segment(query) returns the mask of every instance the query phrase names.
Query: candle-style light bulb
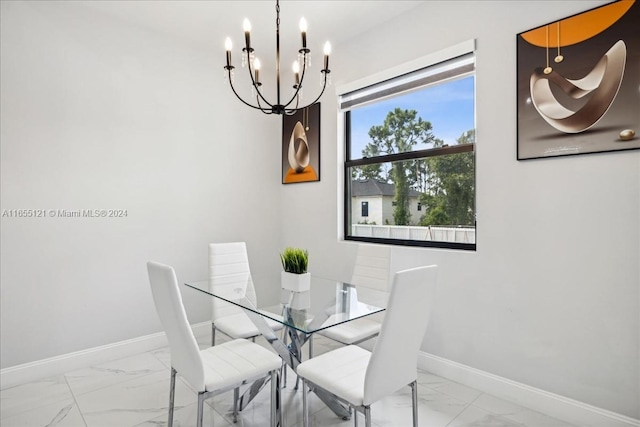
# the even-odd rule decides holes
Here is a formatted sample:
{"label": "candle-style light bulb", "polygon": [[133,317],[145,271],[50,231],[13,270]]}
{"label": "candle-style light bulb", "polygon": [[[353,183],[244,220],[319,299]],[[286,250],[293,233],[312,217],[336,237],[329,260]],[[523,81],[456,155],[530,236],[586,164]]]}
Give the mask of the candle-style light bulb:
{"label": "candle-style light bulb", "polygon": [[245,35],[245,39],[246,49],[249,50],[251,46],[250,45],[250,36],[251,26],[250,22],[246,17],[243,22],[243,28]]}
{"label": "candle-style light bulb", "polygon": [[326,56],[330,55],[331,51],[331,46],[329,42],[327,41],[324,46],[324,53]]}
{"label": "candle-style light bulb", "polygon": [[232,42],[230,38],[228,36],[225,40],[226,59],[226,63],[227,67],[230,66],[231,62],[231,58]]}
{"label": "candle-style light bulb", "polygon": [[329,58],[329,56],[331,52],[331,46],[329,42],[327,41],[324,46],[324,70],[328,70]]}
{"label": "candle-style light bulb", "polygon": [[306,50],[307,44],[306,36],[307,30],[307,22],[306,20],[303,16],[300,20],[299,28],[300,28],[302,40],[302,48]]}
{"label": "candle-style light bulb", "polygon": [[293,64],[292,69],[294,73],[295,79],[295,85],[298,86],[299,84],[299,78],[300,66],[298,61],[294,61]]}

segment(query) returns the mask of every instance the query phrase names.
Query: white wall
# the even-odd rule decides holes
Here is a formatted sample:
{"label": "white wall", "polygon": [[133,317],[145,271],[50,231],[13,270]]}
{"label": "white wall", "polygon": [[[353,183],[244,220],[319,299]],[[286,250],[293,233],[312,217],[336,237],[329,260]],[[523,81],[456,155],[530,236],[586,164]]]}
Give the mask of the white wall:
{"label": "white wall", "polygon": [[[516,162],[516,33],[603,4],[596,1],[545,1],[434,1],[349,43],[335,46],[332,73],[336,87],[469,39],[477,39],[477,252],[463,252],[433,249],[397,248],[393,251],[394,269],[433,263],[440,265],[440,287],[431,323],[422,350],[456,362],[634,418],[640,418],[640,351],[640,270],[640,151],[623,152]],[[353,258],[354,244],[341,242],[341,206],[342,140],[337,136],[336,97],[325,96],[322,101],[322,182],[283,188],[283,240],[309,248],[312,272],[348,279],[349,269],[335,260]]]}
{"label": "white wall", "polygon": [[[127,218],[2,218],[1,261],[1,359],[3,368],[159,332],[161,328],[151,301],[145,263],[151,259],[175,266],[180,281],[207,277],[207,245],[210,241],[247,240],[255,280],[279,275],[277,225],[279,210],[280,122],[265,118],[233,101],[212,52],[197,51],[171,37],[120,22],[89,9],[80,2],[2,2],[1,18],[1,209],[127,209]],[[192,321],[205,321],[209,307],[184,293]],[[261,253],[274,253],[274,261],[257,257]]]}

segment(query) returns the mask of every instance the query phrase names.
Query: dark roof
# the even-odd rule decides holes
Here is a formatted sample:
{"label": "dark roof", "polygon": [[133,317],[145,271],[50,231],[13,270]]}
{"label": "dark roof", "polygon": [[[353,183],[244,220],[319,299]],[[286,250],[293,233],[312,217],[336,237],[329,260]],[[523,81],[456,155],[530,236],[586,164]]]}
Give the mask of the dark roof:
{"label": "dark roof", "polygon": [[[371,179],[367,179],[365,180],[358,180],[352,181],[351,185],[352,197],[365,196],[389,196],[393,197],[395,194],[395,185]],[[420,193],[410,188],[409,193],[409,197],[418,197]]]}

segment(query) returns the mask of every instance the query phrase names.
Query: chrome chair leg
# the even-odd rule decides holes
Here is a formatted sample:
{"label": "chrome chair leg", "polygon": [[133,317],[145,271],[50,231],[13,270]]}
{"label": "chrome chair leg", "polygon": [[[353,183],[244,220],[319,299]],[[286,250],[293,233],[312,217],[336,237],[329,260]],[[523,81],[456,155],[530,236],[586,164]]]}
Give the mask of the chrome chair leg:
{"label": "chrome chair leg", "polygon": [[[308,338],[308,350],[309,358],[310,360],[313,356],[313,336],[311,333]],[[294,389],[294,390],[298,390],[299,378],[298,376],[296,379],[296,383]],[[302,354],[303,352],[301,349],[300,351],[300,358],[302,358]]]}
{"label": "chrome chair leg", "polygon": [[308,400],[307,391],[307,384],[306,380],[303,379],[302,383],[303,393],[303,427],[309,427],[309,412],[307,398]]}
{"label": "chrome chair leg", "polygon": [[285,388],[286,387],[286,383],[287,371],[286,373],[287,366],[285,361],[283,360],[282,364],[280,368],[280,386],[281,388]]}
{"label": "chrome chair leg", "polygon": [[370,406],[364,406],[365,423],[365,427],[371,427],[371,411]]}
{"label": "chrome chair leg", "polygon": [[215,335],[216,331],[215,324],[212,322],[211,343],[212,344],[210,345],[215,346]]}
{"label": "chrome chair leg", "polygon": [[235,423],[237,422],[238,412],[239,391],[239,387],[234,388],[233,407],[233,422]]}
{"label": "chrome chair leg", "polygon": [[350,409],[350,413],[351,413],[354,420],[354,427],[358,427],[358,413],[356,409],[350,406],[349,411]]}
{"label": "chrome chair leg", "polygon": [[203,427],[203,421],[204,401],[206,396],[206,392],[199,392],[198,395],[198,404],[197,413],[196,426],[199,427]]}
{"label": "chrome chair leg", "polygon": [[280,404],[279,381],[279,370],[274,370],[270,372],[271,390],[271,409],[270,426],[275,427],[282,426],[282,421]]}
{"label": "chrome chair leg", "polygon": [[[283,368],[282,382],[281,387],[285,388],[287,384],[287,365],[283,358]],[[282,340],[285,347],[287,346],[287,328],[285,327],[283,328],[282,329]]]}
{"label": "chrome chair leg", "polygon": [[284,427],[284,413],[282,395],[282,378],[279,374],[278,379],[277,397],[278,407],[278,417],[279,427]]}
{"label": "chrome chair leg", "polygon": [[[296,380],[294,388],[295,391],[297,391],[299,386],[300,377],[299,376],[298,377],[296,372],[296,374]],[[298,357],[301,359],[303,358],[302,354],[303,352],[301,348],[299,351]]]}
{"label": "chrome chair leg", "polygon": [[411,383],[410,384],[412,391],[412,397],[413,427],[418,427],[418,411],[417,390],[417,381],[415,381]]}
{"label": "chrome chair leg", "polygon": [[174,406],[175,398],[175,381],[177,372],[172,366],[171,370],[170,389],[170,397],[168,417],[168,427],[172,427],[173,425]]}

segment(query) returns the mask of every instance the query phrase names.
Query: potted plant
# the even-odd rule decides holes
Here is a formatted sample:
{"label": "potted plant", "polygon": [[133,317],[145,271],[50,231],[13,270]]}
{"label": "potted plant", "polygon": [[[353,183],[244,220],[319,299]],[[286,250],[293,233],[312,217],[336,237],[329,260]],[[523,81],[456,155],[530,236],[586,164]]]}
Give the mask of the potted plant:
{"label": "potted plant", "polygon": [[280,255],[281,263],[282,261],[283,270],[281,273],[281,282],[282,288],[292,291],[299,292],[310,290],[310,275],[307,270],[308,268],[308,251],[300,248],[287,247]]}

